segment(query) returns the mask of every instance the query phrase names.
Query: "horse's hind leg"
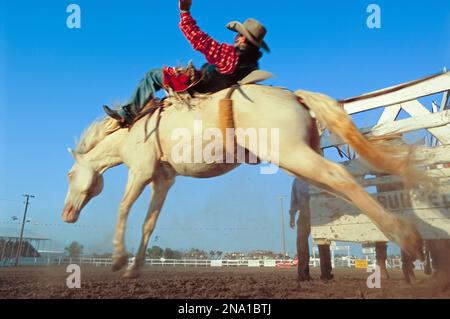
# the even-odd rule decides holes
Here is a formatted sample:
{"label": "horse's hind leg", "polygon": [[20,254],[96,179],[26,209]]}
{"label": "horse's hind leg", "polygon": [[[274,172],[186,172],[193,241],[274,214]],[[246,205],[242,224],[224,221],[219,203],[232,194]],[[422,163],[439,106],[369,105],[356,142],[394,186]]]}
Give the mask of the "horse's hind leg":
{"label": "horse's hind leg", "polygon": [[438,290],[443,291],[450,291],[450,240],[446,239],[436,239],[434,240],[429,240],[427,244],[428,249],[429,249],[432,261],[432,267],[434,271],[433,276],[433,284]]}
{"label": "horse's hind leg", "polygon": [[414,225],[408,221],[400,219],[389,213],[366,192],[342,166],[327,160],[322,157],[309,147],[299,145],[295,150],[291,149],[284,154],[280,154],[279,161],[280,167],[293,173],[300,178],[303,176],[310,180],[323,184],[340,193],[370,218],[389,239],[395,242],[410,255],[422,260],[422,240]]}
{"label": "horse's hind leg", "polygon": [[402,270],[406,283],[411,284],[411,278],[415,278],[414,269],[414,262],[411,258],[405,251],[401,250],[401,251]]}
{"label": "horse's hind leg", "polygon": [[383,278],[384,279],[389,279],[389,274],[386,268],[387,252],[387,242],[375,242],[376,258],[376,263],[380,268]]}
{"label": "horse's hind leg", "polygon": [[[323,158],[323,151],[320,145],[320,139],[321,139],[317,125],[317,121],[315,119],[311,119],[311,125],[309,129],[309,146],[318,154]],[[319,188],[320,188],[333,195],[341,198],[348,201],[348,198],[341,192],[315,180],[308,179],[302,176],[307,182]]]}

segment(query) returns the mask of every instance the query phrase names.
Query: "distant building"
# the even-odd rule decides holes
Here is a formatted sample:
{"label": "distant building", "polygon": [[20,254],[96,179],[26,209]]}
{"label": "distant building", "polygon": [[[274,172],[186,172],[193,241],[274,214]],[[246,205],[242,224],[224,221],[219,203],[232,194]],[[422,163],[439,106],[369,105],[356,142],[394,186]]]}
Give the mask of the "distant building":
{"label": "distant building", "polygon": [[[17,255],[19,255],[19,264],[41,263],[48,259],[50,255],[51,239],[34,237],[22,237],[22,242],[20,245],[20,238],[16,236],[4,236],[0,235],[0,265],[6,266],[9,265],[14,264]],[[55,254],[58,253],[62,254],[62,252],[51,252]]]}

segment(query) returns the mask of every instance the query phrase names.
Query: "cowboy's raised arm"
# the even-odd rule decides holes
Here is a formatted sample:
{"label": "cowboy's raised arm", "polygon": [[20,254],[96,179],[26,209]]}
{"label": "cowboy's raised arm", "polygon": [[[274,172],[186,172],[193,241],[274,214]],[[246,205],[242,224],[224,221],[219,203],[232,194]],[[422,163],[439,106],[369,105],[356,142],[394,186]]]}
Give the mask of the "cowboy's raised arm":
{"label": "cowboy's raised arm", "polygon": [[191,0],[180,0],[179,3],[181,14],[180,28],[186,38],[190,43],[194,49],[202,53],[205,57],[208,63],[215,65],[220,73],[225,74],[230,74],[235,71],[239,58],[234,46],[226,43],[219,43],[213,39],[199,28],[196,22],[190,14]]}

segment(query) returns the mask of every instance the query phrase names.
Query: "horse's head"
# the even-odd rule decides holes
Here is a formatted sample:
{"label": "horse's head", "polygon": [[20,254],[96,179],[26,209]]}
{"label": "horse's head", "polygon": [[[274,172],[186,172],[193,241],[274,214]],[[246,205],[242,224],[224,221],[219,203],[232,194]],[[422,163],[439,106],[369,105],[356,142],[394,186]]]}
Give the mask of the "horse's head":
{"label": "horse's head", "polygon": [[103,179],[102,175],[91,167],[87,161],[83,160],[82,155],[78,154],[69,148],[69,151],[76,161],[74,165],[70,170],[68,174],[69,183],[69,187],[64,206],[62,217],[65,222],[70,223],[75,223],[78,219],[80,212],[88,202],[102,191],[103,187]]}

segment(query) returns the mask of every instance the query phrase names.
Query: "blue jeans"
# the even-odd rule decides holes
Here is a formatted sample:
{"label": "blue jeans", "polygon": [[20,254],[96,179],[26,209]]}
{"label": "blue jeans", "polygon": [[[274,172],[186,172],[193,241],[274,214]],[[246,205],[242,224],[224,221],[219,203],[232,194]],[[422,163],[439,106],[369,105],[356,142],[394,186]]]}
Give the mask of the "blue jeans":
{"label": "blue jeans", "polygon": [[119,114],[124,117],[130,119],[137,115],[146,104],[155,96],[156,92],[162,89],[163,85],[163,74],[162,69],[153,69],[146,74],[139,84],[128,103],[123,106],[119,111]]}

